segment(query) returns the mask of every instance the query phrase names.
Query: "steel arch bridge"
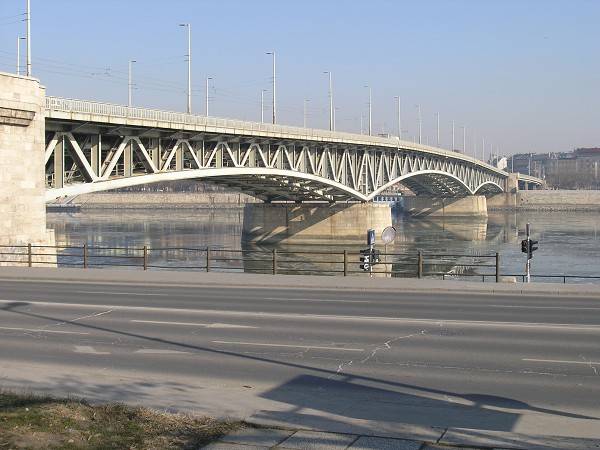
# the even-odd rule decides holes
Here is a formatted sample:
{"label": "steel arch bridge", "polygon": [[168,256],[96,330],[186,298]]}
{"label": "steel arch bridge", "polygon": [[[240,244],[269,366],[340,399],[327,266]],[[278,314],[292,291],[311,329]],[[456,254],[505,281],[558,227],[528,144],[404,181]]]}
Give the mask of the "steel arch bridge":
{"label": "steel arch bridge", "polygon": [[[266,201],[325,201],[329,202],[368,201],[399,182],[415,193],[433,196],[460,197],[477,194],[488,195],[505,191],[509,174],[468,156],[432,147],[414,144],[394,138],[387,138],[223,119],[84,101],[46,97],[46,144],[45,149],[47,201],[63,197],[157,182],[181,180],[204,180],[234,188]],[[541,184],[541,180],[529,179],[530,183]]]}

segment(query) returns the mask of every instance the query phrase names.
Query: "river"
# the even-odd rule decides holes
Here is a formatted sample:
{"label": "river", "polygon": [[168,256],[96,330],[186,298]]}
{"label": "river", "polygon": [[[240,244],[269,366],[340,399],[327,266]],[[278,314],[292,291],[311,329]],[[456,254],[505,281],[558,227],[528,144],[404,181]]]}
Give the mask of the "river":
{"label": "river", "polygon": [[[532,274],[557,275],[600,276],[600,240],[598,232],[600,215],[593,213],[559,212],[550,213],[534,212],[490,213],[488,219],[418,219],[395,214],[393,219],[397,232],[396,240],[385,248],[385,252],[402,255],[388,257],[392,270],[399,272],[396,276],[414,276],[416,272],[416,256],[418,251],[428,254],[476,255],[472,257],[426,257],[427,271],[442,273],[493,274],[495,269],[490,267],[469,266],[473,264],[494,264],[496,259],[477,256],[500,253],[501,274],[518,275],[524,273],[525,257],[521,252],[520,240],[524,238],[525,224],[531,223],[533,238],[539,240],[539,248],[532,261]],[[73,213],[51,213],[47,215],[48,227],[55,230],[57,245],[71,246],[118,247],[122,249],[97,253],[89,260],[99,264],[118,264],[140,266],[139,250],[125,250],[125,248],[187,248],[188,250],[151,250],[150,264],[158,268],[181,267],[197,269],[205,265],[206,255],[193,249],[210,247],[217,250],[212,255],[219,260],[211,263],[211,270],[258,271],[271,272],[271,247],[251,247],[242,240],[243,211],[239,209],[174,210],[96,210],[91,209]],[[282,273],[315,273],[330,270],[343,271],[341,252],[345,249],[356,253],[361,246],[338,246],[334,241],[328,240],[317,246],[280,245],[275,247],[281,254],[278,263]],[[59,265],[80,265],[80,259],[68,255],[78,253],[76,249],[60,251]],[[245,253],[245,261],[239,261],[240,253],[222,251],[226,249],[238,251],[262,250],[266,253]],[[335,256],[305,254],[306,251],[333,252]],[[350,260],[349,264],[350,271],[358,270],[358,260]],[[568,282],[600,282],[600,280],[578,280]],[[139,257],[131,260],[120,257],[128,255]],[[542,280],[563,282],[562,278]],[[105,259],[98,255],[109,255]]]}

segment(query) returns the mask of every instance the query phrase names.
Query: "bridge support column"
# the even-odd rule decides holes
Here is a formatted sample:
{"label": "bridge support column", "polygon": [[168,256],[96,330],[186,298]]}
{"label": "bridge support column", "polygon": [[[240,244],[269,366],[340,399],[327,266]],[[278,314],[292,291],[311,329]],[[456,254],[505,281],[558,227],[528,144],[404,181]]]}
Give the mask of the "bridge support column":
{"label": "bridge support column", "polygon": [[486,197],[482,195],[470,196],[459,198],[425,197],[427,196],[403,196],[401,200],[402,210],[406,213],[415,216],[450,217],[487,217],[487,204]]}
{"label": "bridge support column", "polygon": [[[0,265],[28,265],[27,244],[40,245],[54,245],[54,232],[46,229],[44,149],[45,117],[45,91],[36,79],[4,73],[0,73],[0,245],[13,247],[14,251],[24,255],[3,255],[2,260],[11,262],[2,262]],[[49,256],[37,256],[42,250],[34,248],[32,261],[35,266],[42,262],[55,264],[56,258]],[[11,253],[11,248],[3,247],[2,253]],[[45,253],[56,253],[52,250]]]}
{"label": "bridge support column", "polygon": [[367,229],[374,228],[377,236],[381,236],[383,229],[392,224],[391,206],[384,204],[365,203],[361,204],[339,204],[247,204],[244,209],[243,240],[247,242],[264,243],[288,243],[321,244],[325,241],[335,240],[335,244],[360,244],[365,242]]}

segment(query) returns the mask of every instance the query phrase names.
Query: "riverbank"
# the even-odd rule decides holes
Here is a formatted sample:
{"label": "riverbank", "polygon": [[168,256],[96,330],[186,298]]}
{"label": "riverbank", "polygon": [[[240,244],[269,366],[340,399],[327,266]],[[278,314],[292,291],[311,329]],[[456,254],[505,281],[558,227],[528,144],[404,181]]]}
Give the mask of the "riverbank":
{"label": "riverbank", "polygon": [[499,194],[487,199],[487,205],[488,211],[505,211],[509,210],[524,211],[545,211],[549,212],[558,211],[595,212],[600,212],[600,191],[584,190],[531,190],[529,191],[520,191],[516,194]]}
{"label": "riverbank", "polygon": [[61,199],[47,204],[47,211],[58,211],[72,209],[77,210],[100,209],[184,209],[243,208],[246,203],[260,203],[260,200],[243,193],[225,192],[101,192],[81,195],[73,198]]}

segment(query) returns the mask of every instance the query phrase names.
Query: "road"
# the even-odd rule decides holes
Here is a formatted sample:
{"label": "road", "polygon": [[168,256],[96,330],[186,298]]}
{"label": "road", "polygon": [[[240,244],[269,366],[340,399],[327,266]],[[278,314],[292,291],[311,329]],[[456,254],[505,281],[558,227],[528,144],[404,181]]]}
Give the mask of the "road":
{"label": "road", "polygon": [[600,297],[538,295],[445,293],[377,291],[285,288],[273,286],[242,288],[234,286],[160,286],[141,283],[113,284],[94,282],[2,280],[0,286],[0,388],[19,388],[143,404],[160,408],[256,420],[267,424],[312,426],[333,431],[372,432],[394,435],[405,431],[431,438],[443,428],[462,428],[559,436],[600,437]]}

